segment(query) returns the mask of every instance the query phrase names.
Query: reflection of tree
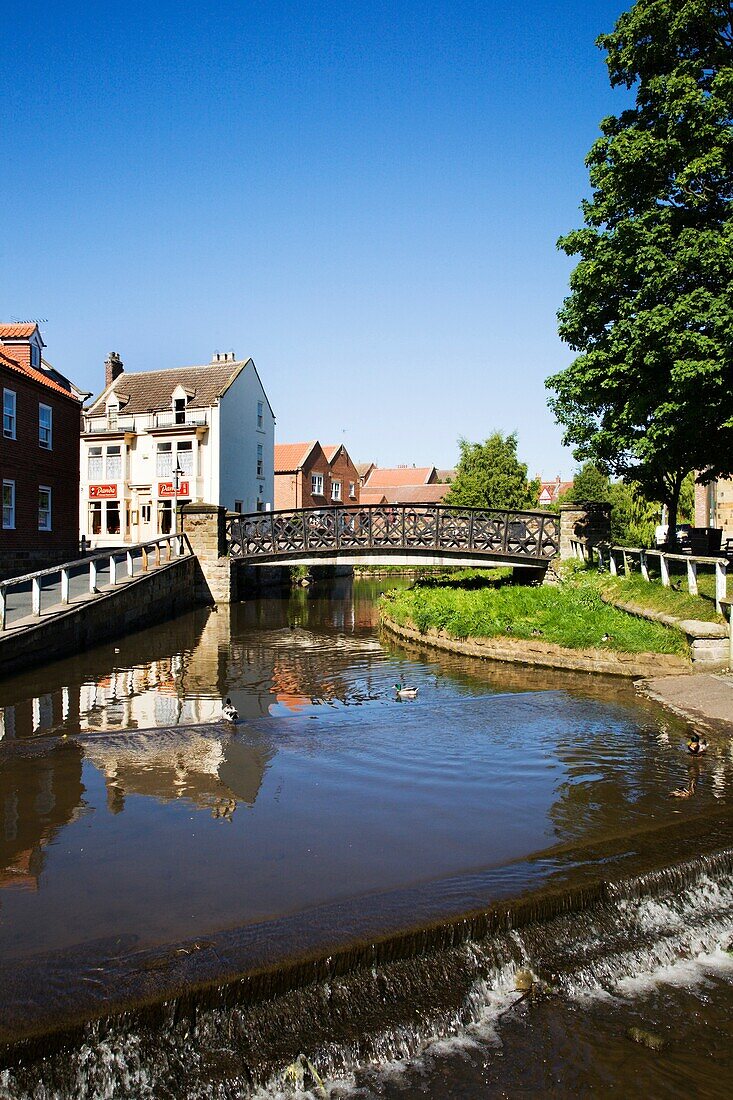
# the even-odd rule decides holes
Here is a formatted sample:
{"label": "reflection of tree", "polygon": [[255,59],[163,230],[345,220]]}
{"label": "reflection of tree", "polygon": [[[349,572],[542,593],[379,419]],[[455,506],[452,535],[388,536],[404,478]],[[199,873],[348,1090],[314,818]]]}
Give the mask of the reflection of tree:
{"label": "reflection of tree", "polygon": [[576,701],[575,706],[588,713],[586,722],[572,714],[572,725],[563,728],[555,740],[555,757],[565,766],[567,778],[557,788],[550,815],[559,839],[570,839],[594,833],[610,833],[621,830],[641,815],[648,817],[671,788],[687,779],[687,760],[680,750],[677,732],[671,737],[648,726],[639,727],[638,720],[619,709],[616,720],[605,717],[603,723],[599,723],[592,704]]}
{"label": "reflection of tree", "polygon": [[81,781],[82,751],[78,745],[70,744],[57,747],[41,756],[10,755],[0,763],[0,887],[23,885],[35,889],[43,864],[43,849],[63,826],[75,820],[81,806],[84,789]]}

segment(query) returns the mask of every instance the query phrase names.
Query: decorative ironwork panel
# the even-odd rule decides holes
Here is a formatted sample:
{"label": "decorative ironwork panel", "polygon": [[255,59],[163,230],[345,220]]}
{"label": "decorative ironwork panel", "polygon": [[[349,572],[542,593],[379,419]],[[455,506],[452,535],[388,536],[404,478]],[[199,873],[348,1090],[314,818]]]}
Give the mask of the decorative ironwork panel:
{"label": "decorative ironwork panel", "polygon": [[344,509],[341,519],[340,538],[340,547],[349,548],[369,547],[371,542],[371,510],[367,508],[356,508]]}
{"label": "decorative ironwork panel", "polygon": [[280,553],[284,551],[301,551],[308,548],[306,540],[306,527],[305,512],[301,511],[282,513],[273,513],[274,535],[274,550]]}
{"label": "decorative ironwork panel", "polygon": [[403,527],[403,517],[404,509],[398,506],[381,506],[371,509],[371,517],[372,537],[371,546],[375,548],[396,547],[404,546]]}
{"label": "decorative ironwork panel", "polygon": [[508,516],[491,512],[477,511],[473,517],[473,535],[471,549],[493,553],[500,553],[505,548],[506,521]]}
{"label": "decorative ironwork panel", "polygon": [[444,549],[452,549],[463,550],[472,546],[472,529],[473,513],[468,511],[461,511],[453,509],[440,509],[438,516],[439,530],[439,546]]}
{"label": "decorative ironwork panel", "polygon": [[437,545],[438,532],[437,509],[404,508],[403,512],[404,522],[404,546],[416,548],[433,547]]}

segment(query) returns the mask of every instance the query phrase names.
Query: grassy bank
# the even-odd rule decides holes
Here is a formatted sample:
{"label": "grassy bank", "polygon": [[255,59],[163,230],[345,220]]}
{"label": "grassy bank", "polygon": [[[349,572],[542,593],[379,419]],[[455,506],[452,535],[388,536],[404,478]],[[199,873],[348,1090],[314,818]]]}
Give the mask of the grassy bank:
{"label": "grassy bank", "polygon": [[621,576],[613,577],[608,574],[603,574],[597,578],[598,585],[609,597],[625,602],[632,602],[646,609],[664,612],[681,619],[693,619],[721,623],[725,622],[724,618],[717,614],[712,598],[704,598],[710,589],[710,597],[714,594],[714,577],[699,575],[698,580],[699,588],[705,595],[693,596],[687,592],[686,579],[672,578],[672,587],[664,587],[659,580],[651,579],[648,583],[639,574],[632,574],[627,578]]}
{"label": "grassy bank", "polygon": [[661,624],[640,619],[603,603],[595,574],[581,573],[570,577],[560,587],[486,586],[482,587],[418,585],[406,590],[386,593],[382,601],[382,612],[400,625],[414,627],[423,633],[432,628],[445,631],[457,638],[511,636],[517,638],[536,639],[574,649],[603,649],[627,653],[648,652],[687,655],[687,644],[682,634]]}

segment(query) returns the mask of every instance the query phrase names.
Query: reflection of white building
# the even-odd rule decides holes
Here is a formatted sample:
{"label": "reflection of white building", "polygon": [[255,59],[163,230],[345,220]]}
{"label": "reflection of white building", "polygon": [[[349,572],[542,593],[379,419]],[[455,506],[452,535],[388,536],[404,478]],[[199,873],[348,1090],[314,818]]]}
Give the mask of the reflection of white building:
{"label": "reflection of white building", "polygon": [[222,505],[231,511],[252,512],[271,508],[274,494],[274,416],[253,361],[236,360],[233,353],[217,354],[209,365],[127,374],[117,353],[111,353],[106,363],[106,388],[85,413],[81,452],[81,532],[95,547],[140,542],[172,531],[175,503],[202,502]]}

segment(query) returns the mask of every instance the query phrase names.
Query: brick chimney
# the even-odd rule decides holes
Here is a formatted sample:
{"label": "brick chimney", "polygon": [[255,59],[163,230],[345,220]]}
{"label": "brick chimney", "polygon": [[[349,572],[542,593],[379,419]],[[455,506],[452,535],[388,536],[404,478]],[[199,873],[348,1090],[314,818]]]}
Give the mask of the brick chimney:
{"label": "brick chimney", "polygon": [[123,362],[120,358],[118,353],[113,351],[109,353],[107,360],[105,362],[105,388],[109,387],[123,372],[124,368]]}

